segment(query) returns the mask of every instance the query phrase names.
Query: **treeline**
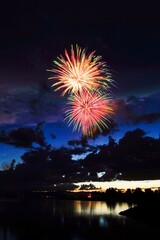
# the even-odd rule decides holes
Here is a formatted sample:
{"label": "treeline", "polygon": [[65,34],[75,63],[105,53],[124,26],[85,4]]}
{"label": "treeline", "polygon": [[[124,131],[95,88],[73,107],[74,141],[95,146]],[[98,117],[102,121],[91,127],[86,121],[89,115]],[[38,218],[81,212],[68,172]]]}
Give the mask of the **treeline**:
{"label": "treeline", "polygon": [[[153,190],[150,188],[142,190],[141,188],[131,189],[127,189],[126,191],[119,189],[113,188],[109,188],[104,192],[98,191],[88,192],[90,191],[86,192],[81,191],[77,193],[78,192],[61,193],[61,197],[65,198],[66,199],[70,199],[89,200],[102,200],[107,202],[108,203],[113,204],[119,202],[124,202],[138,204],[151,204],[152,202],[157,203],[159,203],[160,197],[160,189]],[[47,196],[50,194],[46,193]]]}

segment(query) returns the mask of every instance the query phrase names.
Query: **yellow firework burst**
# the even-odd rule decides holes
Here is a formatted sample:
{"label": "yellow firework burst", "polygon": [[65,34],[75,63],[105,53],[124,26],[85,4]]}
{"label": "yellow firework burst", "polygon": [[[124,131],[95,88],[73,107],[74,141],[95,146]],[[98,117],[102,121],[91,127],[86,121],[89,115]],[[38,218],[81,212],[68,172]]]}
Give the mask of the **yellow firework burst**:
{"label": "yellow firework burst", "polygon": [[111,75],[108,70],[106,62],[102,61],[102,57],[98,55],[96,56],[94,50],[89,54],[87,54],[86,50],[76,45],[74,50],[73,44],[71,47],[70,55],[66,49],[64,52],[64,56],[60,55],[57,60],[53,61],[54,65],[52,69],[47,70],[53,74],[49,79],[56,81],[52,85],[55,89],[54,91],[62,90],[61,96],[63,96],[67,93],[75,93],[79,92],[79,94],[82,90],[89,91],[96,91],[100,88],[109,89],[109,83],[112,82]]}

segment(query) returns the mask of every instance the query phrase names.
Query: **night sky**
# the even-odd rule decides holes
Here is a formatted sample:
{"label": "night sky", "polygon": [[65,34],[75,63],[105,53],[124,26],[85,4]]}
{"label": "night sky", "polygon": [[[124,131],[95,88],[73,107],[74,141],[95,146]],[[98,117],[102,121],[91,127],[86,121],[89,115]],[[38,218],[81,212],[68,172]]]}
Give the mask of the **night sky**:
{"label": "night sky", "polygon": [[[57,56],[64,53],[64,49],[70,49],[71,44],[77,44],[89,51],[95,50],[109,66],[115,85],[112,90],[113,94],[113,101],[117,107],[114,118],[117,125],[110,133],[117,140],[123,136],[126,131],[141,128],[149,135],[158,139],[160,132],[160,33],[159,29],[160,23],[160,16],[159,11],[160,5],[158,0],[120,1],[101,1],[76,0],[72,1],[2,1],[1,0],[0,6],[0,122],[1,137],[3,135],[3,130],[8,131],[19,128],[26,127],[30,127],[34,128],[38,123],[42,123],[44,132],[46,139],[52,146],[59,147],[67,144],[68,140],[78,139],[82,136],[80,132],[74,132],[63,122],[64,114],[65,98],[60,97],[59,93],[55,93],[51,87],[52,82],[48,79],[50,75],[46,70],[52,68],[53,62]],[[7,143],[1,138],[0,149],[0,163],[14,159],[20,162],[20,156],[27,150]],[[92,140],[92,144],[103,144],[108,140],[108,135],[104,136],[99,135],[96,139]]]}

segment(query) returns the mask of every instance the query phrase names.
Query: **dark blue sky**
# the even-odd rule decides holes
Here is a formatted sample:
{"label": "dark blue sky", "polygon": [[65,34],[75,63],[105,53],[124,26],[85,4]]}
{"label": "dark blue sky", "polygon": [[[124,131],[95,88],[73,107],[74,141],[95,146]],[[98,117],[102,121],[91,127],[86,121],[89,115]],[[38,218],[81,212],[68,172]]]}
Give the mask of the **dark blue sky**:
{"label": "dark blue sky", "polygon": [[[43,128],[46,136],[46,140],[56,147],[66,144],[68,140],[80,138],[81,134],[68,129],[63,121],[64,113],[65,99],[60,97],[58,93],[54,93],[51,87],[51,83],[48,79],[49,75],[46,70],[52,68],[52,62],[59,54],[63,53],[65,48],[69,49],[71,44],[77,44],[88,49],[88,51],[96,50],[97,54],[102,56],[103,60],[107,62],[110,67],[112,75],[117,87],[113,89],[113,97],[114,101],[118,107],[114,119],[117,122],[118,130],[112,133],[117,140],[122,137],[125,131],[132,130],[138,127],[142,128],[150,135],[158,138],[160,131],[160,36],[159,27],[160,23],[159,6],[159,1],[101,1],[87,1],[83,0],[67,1],[49,1],[44,1],[1,1],[0,6],[0,94],[0,129],[10,130],[21,127],[33,127],[40,122],[44,122]],[[0,162],[9,161],[14,158],[19,162],[19,158],[26,149],[15,148],[3,143],[0,146],[1,151]],[[108,136],[103,137],[99,136],[96,140],[92,140],[92,144],[104,144],[107,140]],[[51,134],[57,136],[52,139]]]}

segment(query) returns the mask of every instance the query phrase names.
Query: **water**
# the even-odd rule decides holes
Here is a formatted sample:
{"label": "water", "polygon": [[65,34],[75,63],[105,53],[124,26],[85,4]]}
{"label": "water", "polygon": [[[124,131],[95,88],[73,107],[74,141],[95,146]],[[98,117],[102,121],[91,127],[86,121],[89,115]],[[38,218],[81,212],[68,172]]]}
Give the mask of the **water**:
{"label": "water", "polygon": [[149,237],[155,240],[159,230],[145,224],[136,222],[123,216],[119,215],[119,212],[129,208],[130,206],[126,203],[118,203],[113,205],[109,205],[103,201],[89,201],[41,199],[36,199],[28,200],[14,200],[0,201],[0,240],[52,240],[56,239],[71,240],[101,240],[105,239],[110,240],[121,239],[119,240],[142,239],[147,239]]}

